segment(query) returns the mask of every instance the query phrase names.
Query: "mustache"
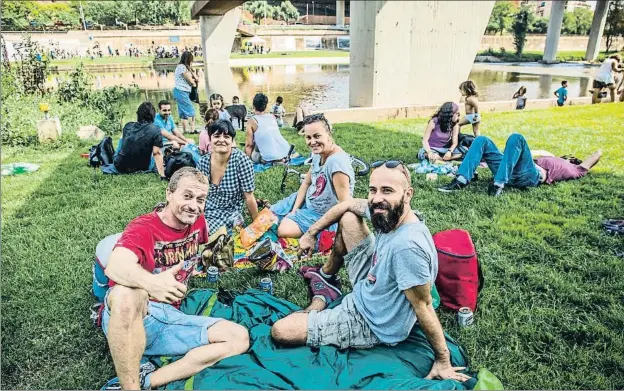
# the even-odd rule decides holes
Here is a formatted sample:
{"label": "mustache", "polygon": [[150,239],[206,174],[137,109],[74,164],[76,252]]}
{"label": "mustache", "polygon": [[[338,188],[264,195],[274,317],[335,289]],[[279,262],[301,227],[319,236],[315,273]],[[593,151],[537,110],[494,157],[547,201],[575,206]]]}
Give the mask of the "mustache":
{"label": "mustache", "polygon": [[199,215],[200,214],[199,210],[194,210],[190,208],[186,207],[183,207],[182,210],[183,212],[195,215]]}
{"label": "mustache", "polygon": [[373,210],[376,209],[390,210],[391,208],[390,204],[384,201],[385,202],[372,203],[369,208],[372,215]]}

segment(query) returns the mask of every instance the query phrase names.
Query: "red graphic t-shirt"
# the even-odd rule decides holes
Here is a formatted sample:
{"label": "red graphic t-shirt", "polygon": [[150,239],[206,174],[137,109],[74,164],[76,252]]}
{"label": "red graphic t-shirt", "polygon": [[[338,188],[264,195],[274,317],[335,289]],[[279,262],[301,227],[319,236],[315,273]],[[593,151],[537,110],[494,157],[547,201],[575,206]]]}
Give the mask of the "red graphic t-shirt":
{"label": "red graphic t-shirt", "polygon": [[[115,247],[122,247],[131,251],[137,256],[142,267],[153,274],[158,274],[184,260],[184,267],[176,274],[176,279],[186,285],[193,271],[200,261],[201,257],[199,245],[207,242],[209,237],[206,221],[203,214],[188,228],[180,230],[172,228],[165,224],[155,211],[138,217],[129,223]],[[180,302],[172,303],[175,307],[179,307]],[[115,282],[111,280],[109,286],[114,286]]]}

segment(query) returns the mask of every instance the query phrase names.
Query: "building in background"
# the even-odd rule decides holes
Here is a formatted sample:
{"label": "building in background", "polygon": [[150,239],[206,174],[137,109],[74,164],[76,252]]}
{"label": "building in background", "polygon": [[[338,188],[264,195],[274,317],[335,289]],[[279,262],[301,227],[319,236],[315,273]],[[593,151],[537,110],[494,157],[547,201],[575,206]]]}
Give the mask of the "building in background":
{"label": "building in background", "polygon": [[[531,7],[531,8],[535,7],[535,14],[540,17],[549,17],[551,12],[553,1],[541,1],[523,0],[525,1],[520,1],[521,5],[525,5]],[[578,8],[584,8],[590,10],[594,10],[596,6],[596,0],[566,0],[565,12],[571,12]]]}

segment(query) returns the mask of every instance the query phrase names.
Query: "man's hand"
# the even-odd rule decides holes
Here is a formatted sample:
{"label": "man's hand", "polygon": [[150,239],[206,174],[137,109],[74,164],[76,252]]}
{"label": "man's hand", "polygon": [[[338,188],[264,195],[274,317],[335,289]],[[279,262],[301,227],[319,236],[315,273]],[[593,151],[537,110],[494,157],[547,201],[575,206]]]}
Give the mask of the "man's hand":
{"label": "man's hand", "polygon": [[437,379],[442,380],[449,379],[458,381],[463,382],[469,380],[470,376],[457,372],[465,369],[465,367],[452,367],[448,359],[443,360],[435,360],[431,370],[425,379]]}
{"label": "man's hand", "polygon": [[307,232],[299,239],[299,246],[298,257],[304,256],[305,257],[311,257],[316,243],[316,239]]}
{"label": "man's hand", "polygon": [[440,155],[436,152],[433,152],[432,150],[432,152],[428,154],[428,159],[431,161],[436,161],[441,159]]}
{"label": "man's hand", "polygon": [[447,161],[451,160],[452,156],[452,152],[450,150],[448,151],[447,151],[443,157],[444,162],[445,161]]}
{"label": "man's hand", "polygon": [[183,299],[187,289],[185,285],[176,280],[176,275],[182,268],[184,263],[183,261],[161,273],[153,275],[152,281],[147,289],[149,296],[161,302],[167,303],[169,304]]}

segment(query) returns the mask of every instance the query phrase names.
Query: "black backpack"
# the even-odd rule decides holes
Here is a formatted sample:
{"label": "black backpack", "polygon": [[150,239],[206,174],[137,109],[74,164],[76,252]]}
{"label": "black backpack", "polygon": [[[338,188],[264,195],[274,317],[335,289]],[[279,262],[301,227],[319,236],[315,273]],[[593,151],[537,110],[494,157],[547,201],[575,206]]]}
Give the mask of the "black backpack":
{"label": "black backpack", "polygon": [[95,168],[105,165],[113,164],[114,150],[111,137],[105,137],[100,143],[91,147],[89,151],[89,166]]}
{"label": "black backpack", "polygon": [[165,166],[165,175],[168,180],[175,172],[181,168],[186,167],[191,167],[195,168],[196,166],[195,162],[191,153],[186,152],[176,151],[166,155],[164,164]]}

